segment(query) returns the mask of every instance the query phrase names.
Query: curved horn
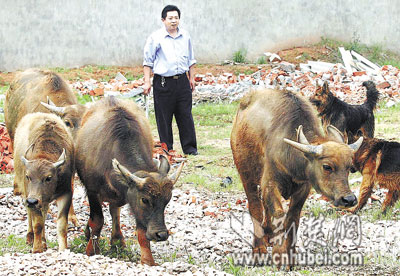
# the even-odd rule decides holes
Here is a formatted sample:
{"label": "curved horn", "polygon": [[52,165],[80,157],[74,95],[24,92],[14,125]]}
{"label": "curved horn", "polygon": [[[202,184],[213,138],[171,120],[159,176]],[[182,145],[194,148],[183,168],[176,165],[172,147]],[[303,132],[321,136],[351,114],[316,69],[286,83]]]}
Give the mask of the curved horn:
{"label": "curved horn", "polygon": [[363,141],[363,137],[361,136],[357,141],[352,144],[349,145],[350,148],[355,152],[359,149]]}
{"label": "curved horn", "polygon": [[301,125],[300,124],[297,130],[297,141],[302,144],[309,145],[309,143],[303,132],[303,126]]}
{"label": "curved horn", "polygon": [[48,103],[41,102],[41,104],[47,108],[47,109],[56,114],[60,116],[63,116],[65,113],[65,107],[60,107],[47,104]]}
{"label": "curved horn", "polygon": [[328,136],[337,142],[342,143],[347,143],[347,142],[342,132],[332,125],[328,125],[327,128]]}
{"label": "curved horn", "polygon": [[174,173],[169,176],[169,178],[174,185],[177,181],[181,173],[185,162],[182,162],[178,168]]}
{"label": "curved horn", "polygon": [[145,182],[145,179],[139,177],[134,174],[130,173],[130,171],[124,166],[119,163],[117,159],[113,158],[115,159],[112,159],[112,163],[114,170],[118,171],[116,172],[121,174],[127,179],[131,179],[139,188],[143,186]]}
{"label": "curved horn", "polygon": [[48,95],[47,97],[47,104],[52,106],[56,106],[54,103],[54,101],[53,103]]}
{"label": "curved horn", "polygon": [[64,163],[66,159],[65,149],[64,147],[63,151],[60,156],[57,162],[56,161],[53,165],[54,168],[57,168],[63,164],[64,164]]}
{"label": "curved horn", "polygon": [[305,153],[307,153],[317,155],[321,155],[322,153],[322,146],[320,145],[316,146],[312,145],[307,145],[295,142],[286,138],[282,139],[288,144],[301,151]]}
{"label": "curved horn", "polygon": [[32,162],[28,160],[23,156],[21,154],[21,157],[20,158],[24,165],[27,166],[29,162]]}

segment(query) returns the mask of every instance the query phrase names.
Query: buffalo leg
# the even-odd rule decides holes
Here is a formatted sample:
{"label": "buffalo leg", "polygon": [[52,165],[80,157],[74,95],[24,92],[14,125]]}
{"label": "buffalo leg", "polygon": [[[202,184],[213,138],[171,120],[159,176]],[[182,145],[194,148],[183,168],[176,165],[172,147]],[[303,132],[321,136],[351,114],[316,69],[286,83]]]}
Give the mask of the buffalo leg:
{"label": "buffalo leg", "polygon": [[156,265],[153,258],[150,247],[150,242],[146,237],[146,231],[144,228],[138,227],[137,229],[138,241],[140,246],[141,254],[141,264],[146,264],[150,266],[152,266]]}
{"label": "buffalo leg", "polygon": [[398,200],[399,196],[399,191],[397,190],[389,190],[383,203],[382,208],[382,210],[385,214],[386,212],[388,207],[390,207]]}
{"label": "buffalo leg", "polygon": [[[100,233],[104,222],[104,220],[101,203],[99,201],[97,195],[88,193],[88,197],[90,208],[90,217],[85,231],[86,237],[88,237],[87,232],[89,232],[90,238],[88,244],[86,248],[86,253],[89,257],[95,254],[100,253],[100,249],[98,243],[98,238],[100,237]],[[92,231],[87,231],[90,229]]]}
{"label": "buffalo leg", "polygon": [[123,235],[120,228],[120,209],[122,208],[110,204],[109,206],[110,212],[112,219],[112,228],[111,241],[111,245],[117,244],[119,240],[121,246],[125,247],[125,243]]}
{"label": "buffalo leg", "polygon": [[58,207],[57,228],[57,233],[58,239],[59,251],[63,250],[67,248],[67,240],[68,218],[68,211],[69,211],[72,200],[72,193],[65,193],[65,194],[61,196],[57,199],[58,203]]}
{"label": "buffalo leg", "polygon": [[263,221],[263,209],[261,200],[258,192],[258,188],[257,177],[253,174],[241,174],[241,178],[248,201],[249,205],[249,210],[253,224],[254,229],[253,248],[253,253],[267,253],[266,242],[269,242],[264,240],[264,231],[262,223]]}
{"label": "buffalo leg", "polygon": [[47,215],[47,208],[43,208],[43,210],[42,211],[36,210],[28,210],[31,214],[32,228],[34,237],[33,244],[33,248],[32,252],[35,253],[39,253],[43,252],[46,248],[45,238],[44,231],[45,219]]}
{"label": "buffalo leg", "polygon": [[28,221],[28,229],[26,243],[30,245],[32,245],[34,241],[34,236],[32,223],[33,217],[32,210],[29,208],[25,208],[27,209]]}
{"label": "buffalo leg", "polygon": [[[70,221],[75,227],[79,227],[80,225],[75,213],[73,205],[73,204],[72,200],[71,203],[68,216],[68,221]],[[71,185],[71,189],[73,195],[74,189],[74,179],[72,176]]]}
{"label": "buffalo leg", "polygon": [[282,245],[274,245],[273,250],[273,255],[278,254],[282,257],[278,261],[277,265],[279,266],[283,258],[283,254],[286,254],[286,259],[289,263],[286,263],[288,270],[294,265],[294,261],[295,245],[297,236],[297,232],[299,225],[300,213],[310,191],[311,186],[303,183],[303,186],[291,196],[290,202],[289,209],[286,216],[284,224],[284,237]]}

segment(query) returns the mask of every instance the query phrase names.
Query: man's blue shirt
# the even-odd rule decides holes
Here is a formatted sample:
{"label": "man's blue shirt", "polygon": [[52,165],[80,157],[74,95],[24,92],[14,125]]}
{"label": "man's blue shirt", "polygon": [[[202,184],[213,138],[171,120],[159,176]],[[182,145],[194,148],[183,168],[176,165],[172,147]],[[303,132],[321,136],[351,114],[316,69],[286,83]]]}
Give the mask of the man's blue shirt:
{"label": "man's blue shirt", "polygon": [[175,38],[171,37],[164,26],[150,35],[146,42],[144,49],[144,58],[143,65],[151,67],[154,73],[163,76],[168,77],[187,72],[192,65],[196,63],[194,56],[190,35],[183,29],[179,28],[177,36]]}

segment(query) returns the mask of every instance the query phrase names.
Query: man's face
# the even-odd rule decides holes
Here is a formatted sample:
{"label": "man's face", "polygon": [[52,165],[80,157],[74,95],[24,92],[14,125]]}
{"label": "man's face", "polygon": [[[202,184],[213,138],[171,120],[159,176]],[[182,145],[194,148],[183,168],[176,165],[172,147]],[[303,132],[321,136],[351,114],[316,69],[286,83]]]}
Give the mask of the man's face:
{"label": "man's face", "polygon": [[169,31],[173,31],[177,30],[179,23],[179,16],[177,11],[168,11],[165,19],[162,18],[162,22],[163,22],[168,32]]}

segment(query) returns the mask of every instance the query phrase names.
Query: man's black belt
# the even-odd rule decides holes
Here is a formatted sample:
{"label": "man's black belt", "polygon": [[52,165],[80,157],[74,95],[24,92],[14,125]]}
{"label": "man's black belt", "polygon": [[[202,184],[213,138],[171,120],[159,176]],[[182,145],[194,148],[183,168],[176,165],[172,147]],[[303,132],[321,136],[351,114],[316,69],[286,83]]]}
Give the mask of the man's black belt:
{"label": "man's black belt", "polygon": [[156,76],[162,77],[166,79],[177,79],[181,78],[181,77],[186,75],[186,71],[185,73],[179,74],[172,76],[167,76],[169,77],[164,76],[164,77],[160,75],[155,74],[158,75]]}

